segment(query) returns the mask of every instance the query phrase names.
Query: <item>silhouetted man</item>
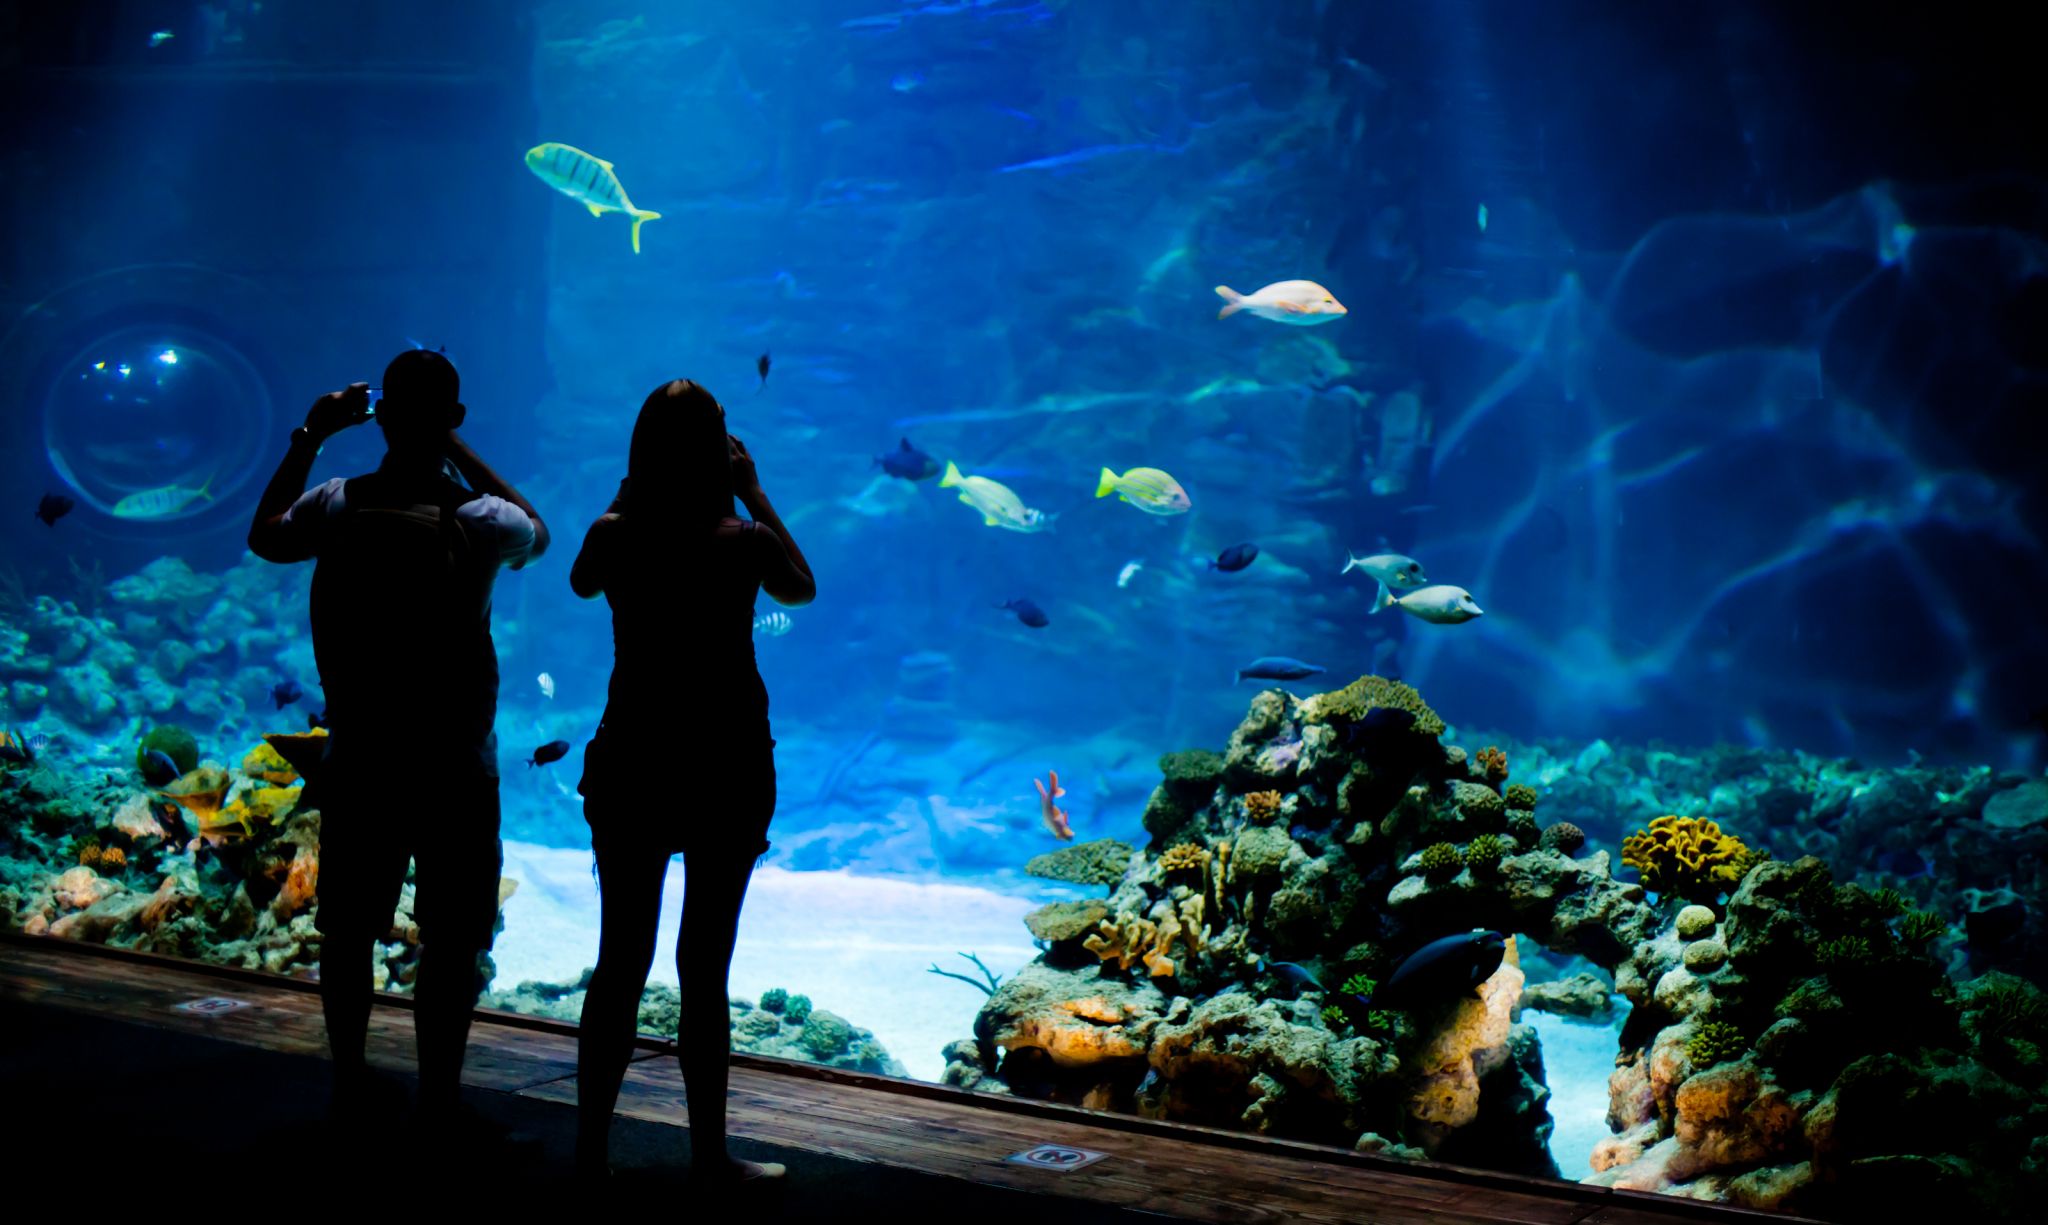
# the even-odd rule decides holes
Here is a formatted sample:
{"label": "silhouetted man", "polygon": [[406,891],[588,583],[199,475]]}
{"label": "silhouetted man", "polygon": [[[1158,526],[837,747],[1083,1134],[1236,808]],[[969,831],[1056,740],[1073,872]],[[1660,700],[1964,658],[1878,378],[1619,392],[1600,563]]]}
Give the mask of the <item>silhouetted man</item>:
{"label": "silhouetted man", "polygon": [[312,637],[331,729],[323,760],[308,771],[308,801],[322,813],[318,901],[323,1005],[334,1066],[334,1110],[343,1122],[370,1123],[380,1092],[364,1060],[375,944],[390,931],[410,860],[414,864],[421,961],[415,988],[421,1124],[431,1140],[474,1134],[458,1109],[460,1073],[472,1010],[481,987],[477,961],[493,937],[501,859],[495,720],[498,674],[490,626],[491,593],[499,566],[523,567],[546,550],[549,532],[531,505],[483,462],[455,433],[465,416],[454,366],[438,353],[413,349],[390,362],[375,415],[388,450],[376,472],[304,490],[312,463],[327,437],[373,417],[367,384],[356,384],[317,400],[263,496],[248,538],[253,553],[278,564],[317,559],[311,594]]}

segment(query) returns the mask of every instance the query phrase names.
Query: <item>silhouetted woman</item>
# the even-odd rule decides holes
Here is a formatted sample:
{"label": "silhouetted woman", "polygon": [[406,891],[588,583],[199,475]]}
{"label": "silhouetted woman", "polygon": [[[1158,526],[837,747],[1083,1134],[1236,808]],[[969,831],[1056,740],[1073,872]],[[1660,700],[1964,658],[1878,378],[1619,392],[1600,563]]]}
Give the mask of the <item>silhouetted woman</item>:
{"label": "silhouetted woman", "polygon": [[[671,854],[686,856],[686,891],[676,956],[681,992],[680,1063],[687,1090],[693,1175],[718,1181],[778,1176],[783,1167],[741,1161],[727,1153],[725,1124],[729,1046],[727,979],[743,897],[775,805],[776,789],[767,695],[752,654],[752,623],[757,589],[790,607],[811,602],[816,588],[808,564],[763,492],[745,445],[726,432],[723,408],[709,392],[687,379],[654,390],[643,405],[631,439],[628,476],[611,508],[592,525],[571,572],[571,586],[583,599],[606,595],[614,616],[615,660],[605,717],[588,750],[582,787],[601,889],[601,947],[581,1018],[577,1168],[585,1174],[605,1174],[609,1127],[636,1032],[640,998],[652,964],[665,875]],[[731,517],[736,495],[754,519]]]}

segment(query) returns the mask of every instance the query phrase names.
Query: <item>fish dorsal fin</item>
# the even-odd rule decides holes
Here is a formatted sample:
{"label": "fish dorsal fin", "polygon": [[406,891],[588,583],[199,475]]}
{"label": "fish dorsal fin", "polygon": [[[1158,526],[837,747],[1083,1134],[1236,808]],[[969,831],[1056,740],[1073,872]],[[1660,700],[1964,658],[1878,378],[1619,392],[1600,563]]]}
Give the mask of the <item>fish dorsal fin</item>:
{"label": "fish dorsal fin", "polygon": [[612,163],[603,159],[593,157],[592,160],[598,165],[602,167],[608,172],[613,171],[614,167]]}
{"label": "fish dorsal fin", "polygon": [[899,439],[901,450],[908,452],[914,449],[905,436]]}

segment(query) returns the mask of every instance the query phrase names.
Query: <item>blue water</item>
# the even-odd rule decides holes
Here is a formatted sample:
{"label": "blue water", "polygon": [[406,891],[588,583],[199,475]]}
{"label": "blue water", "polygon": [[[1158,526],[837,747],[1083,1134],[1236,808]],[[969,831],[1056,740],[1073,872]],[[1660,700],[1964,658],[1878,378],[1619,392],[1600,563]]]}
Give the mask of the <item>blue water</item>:
{"label": "blue water", "polygon": [[[611,667],[608,618],[567,589],[568,560],[617,484],[635,410],[652,387],[685,376],[714,390],[817,574],[819,599],[755,645],[772,700],[782,784],[769,865],[1019,887],[1021,861],[1048,846],[1031,780],[1059,770],[1076,835],[1135,840],[1162,751],[1223,744],[1256,686],[1232,676],[1256,656],[1292,656],[1327,670],[1296,691],[1374,671],[1414,683],[1450,722],[1529,740],[1755,744],[1889,763],[1911,757],[2038,771],[2048,647],[2035,628],[2047,588],[2037,467],[2044,197],[2034,147],[1887,74],[1910,40],[1891,30],[1861,52],[1761,5],[1634,18],[1595,5],[1105,4],[1005,0],[537,3],[528,17],[321,19],[247,5],[136,7],[75,53],[190,86],[110,110],[119,158],[72,148],[8,190],[18,215],[97,197],[131,200],[139,219],[64,234],[9,264],[18,370],[6,563],[32,595],[75,599],[163,554],[222,573],[299,406],[415,345],[443,347],[463,373],[476,446],[536,503],[557,536],[552,556],[497,589],[508,836],[561,848],[586,844],[574,784]],[[159,717],[263,731],[266,686],[295,675],[320,705],[301,620],[237,627],[237,662],[200,671],[149,710],[79,710],[14,687],[5,713],[115,761]],[[1372,611],[1373,584],[1341,569],[1349,553],[1407,553],[1486,610],[1465,625]],[[282,58],[340,85],[286,143],[205,90]],[[622,216],[593,217],[523,167],[525,148],[551,140],[607,160],[648,221],[636,256]],[[1055,517],[1048,532],[999,530],[937,483],[888,477],[874,461],[905,440]],[[1217,315],[1218,294],[1301,277],[1326,286],[1348,313],[1316,327]],[[1164,517],[1094,493],[1101,468],[1169,471],[1193,509]],[[364,430],[329,445],[315,480],[374,466],[377,442]],[[122,497],[168,487],[175,507],[140,519],[113,513]],[[683,742],[661,772],[687,806],[696,763]],[[38,491],[78,502],[53,529],[26,516]],[[556,738],[576,747],[546,770],[517,763]],[[1236,574],[1206,564],[1240,542],[1261,552]],[[1047,613],[1036,629],[999,606],[1021,598]],[[250,176],[203,169],[225,147]]]}

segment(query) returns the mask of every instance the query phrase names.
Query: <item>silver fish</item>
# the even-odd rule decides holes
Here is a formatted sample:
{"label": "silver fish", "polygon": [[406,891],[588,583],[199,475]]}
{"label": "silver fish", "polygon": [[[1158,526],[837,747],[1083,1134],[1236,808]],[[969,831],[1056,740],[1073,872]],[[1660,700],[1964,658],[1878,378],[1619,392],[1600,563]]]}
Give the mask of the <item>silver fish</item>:
{"label": "silver fish", "polygon": [[775,611],[755,617],[753,628],[756,633],[764,637],[779,637],[788,633],[793,627],[793,621],[786,613]]}

